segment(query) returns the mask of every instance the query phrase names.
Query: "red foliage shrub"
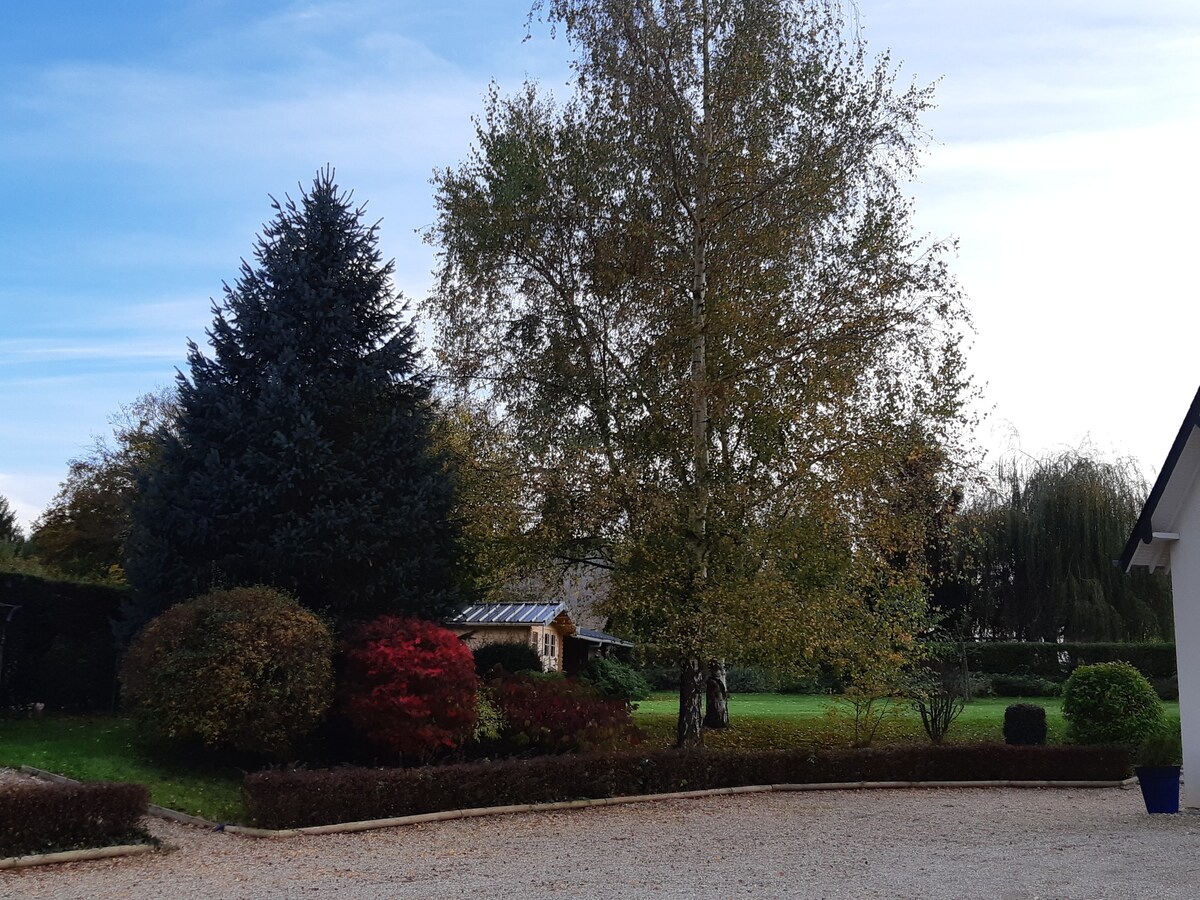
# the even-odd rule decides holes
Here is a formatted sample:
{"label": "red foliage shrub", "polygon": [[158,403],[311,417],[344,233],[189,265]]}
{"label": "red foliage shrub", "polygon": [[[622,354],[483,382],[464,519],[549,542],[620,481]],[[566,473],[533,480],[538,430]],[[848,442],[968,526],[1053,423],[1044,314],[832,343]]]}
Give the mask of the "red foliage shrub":
{"label": "red foliage shrub", "polygon": [[383,753],[410,760],[427,760],[439,751],[456,748],[470,734],[476,719],[477,681],[471,652],[453,633],[430,622],[384,615],[356,630],[345,653],[340,689],[340,710],[354,729]]}
{"label": "red foliage shrub", "polygon": [[633,725],[629,707],[623,700],[606,698],[590,685],[559,678],[523,673],[500,680],[491,686],[492,699],[504,718],[501,740],[517,751],[529,750],[545,753],[560,753],[614,749],[640,741],[640,734]]}

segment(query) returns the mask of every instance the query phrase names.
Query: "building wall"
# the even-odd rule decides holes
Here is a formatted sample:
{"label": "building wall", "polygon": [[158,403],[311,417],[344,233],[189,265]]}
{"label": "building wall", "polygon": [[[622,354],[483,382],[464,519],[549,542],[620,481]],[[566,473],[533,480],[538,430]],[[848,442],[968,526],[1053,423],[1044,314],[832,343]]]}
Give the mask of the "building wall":
{"label": "building wall", "polygon": [[1179,539],[1171,547],[1171,572],[1182,735],[1184,772],[1197,774],[1184,779],[1182,806],[1200,810],[1200,766],[1200,540],[1200,491],[1194,483],[1180,516],[1178,527]]}
{"label": "building wall", "polygon": [[[473,650],[486,644],[499,643],[523,643],[532,647],[540,655],[544,671],[563,671],[563,658],[564,628],[554,623],[548,625],[478,625],[468,626],[452,625],[447,628],[459,636],[470,635],[463,641]],[[553,653],[546,654],[548,636],[553,636],[552,645]]]}

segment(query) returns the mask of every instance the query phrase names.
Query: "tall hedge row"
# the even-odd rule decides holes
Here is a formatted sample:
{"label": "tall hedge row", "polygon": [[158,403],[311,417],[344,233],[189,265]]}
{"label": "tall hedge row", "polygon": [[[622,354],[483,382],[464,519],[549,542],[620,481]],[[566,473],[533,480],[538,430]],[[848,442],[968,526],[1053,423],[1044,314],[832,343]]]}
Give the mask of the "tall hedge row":
{"label": "tall hedge row", "polygon": [[49,709],[84,710],[112,709],[115,703],[117,653],[111,627],[127,594],[126,590],[105,586],[56,581],[19,573],[0,573],[0,608],[0,629],[4,629],[3,660],[0,676],[0,708],[41,702]]}
{"label": "tall hedge row", "polygon": [[[1176,676],[1175,643],[1084,643],[994,642],[990,643],[970,643],[966,645],[969,669],[976,672],[996,674],[1029,674],[1056,681],[1063,681],[1079,666],[1107,662],[1127,661],[1150,679],[1164,679]],[[952,645],[937,645],[938,652],[953,655],[959,649]]]}

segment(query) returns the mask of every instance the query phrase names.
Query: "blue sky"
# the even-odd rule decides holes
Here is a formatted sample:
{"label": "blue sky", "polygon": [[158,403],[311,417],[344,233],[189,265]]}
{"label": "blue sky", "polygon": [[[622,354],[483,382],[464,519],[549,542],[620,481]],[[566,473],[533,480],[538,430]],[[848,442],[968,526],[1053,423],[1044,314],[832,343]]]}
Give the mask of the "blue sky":
{"label": "blue sky", "polygon": [[[0,489],[28,524],[52,496],[70,458],[83,452],[119,405],[172,380],[189,337],[202,341],[210,306],[270,213],[268,195],[293,191],[326,162],[382,220],[383,251],[397,260],[396,286],[416,300],[429,289],[434,258],[415,232],[431,222],[430,171],[463,158],[490,79],[507,92],[530,76],[565,96],[568,50],[537,24],[525,42],[526,1],[453,3],[188,0],[110,4],[46,0],[38,4],[11,4],[0,37],[0,458]],[[938,108],[925,119],[933,138],[912,192],[922,231],[960,240],[955,269],[968,293],[977,328],[969,363],[986,392],[979,440],[994,452],[1016,448],[1035,453],[1089,439],[1103,452],[1131,454],[1153,475],[1200,380],[1194,265],[1200,190],[1194,161],[1200,140],[1200,5],[1188,0],[968,3],[957,0],[859,1],[858,18],[869,46],[901,63],[902,80],[938,81]]]}

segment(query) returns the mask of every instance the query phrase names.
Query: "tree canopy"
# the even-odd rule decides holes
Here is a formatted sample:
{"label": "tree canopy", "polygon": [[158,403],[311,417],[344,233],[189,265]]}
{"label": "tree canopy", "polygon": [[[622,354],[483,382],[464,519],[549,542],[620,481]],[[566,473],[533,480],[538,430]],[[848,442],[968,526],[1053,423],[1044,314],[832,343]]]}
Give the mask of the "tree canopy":
{"label": "tree canopy", "polygon": [[530,536],[560,560],[587,560],[614,569],[607,609],[635,635],[682,665],[680,743],[696,739],[700,662],[713,657],[796,659],[843,640],[833,611],[857,603],[870,614],[903,606],[893,633],[903,640],[922,595],[887,562],[912,529],[901,528],[881,470],[911,449],[914,429],[953,455],[967,383],[958,346],[966,316],[941,245],[916,238],[902,184],[914,166],[930,91],[919,87],[897,89],[889,60],[872,61],[829,4],[793,2],[550,0],[541,8],[575,49],[576,90],[558,105],[532,83],[511,97],[492,90],[468,160],[435,176],[439,217],[429,236],[441,249],[440,280],[426,307],[437,329],[438,359],[457,390],[486,402],[506,425],[527,480]]}
{"label": "tree canopy", "polygon": [[7,498],[0,494],[0,543],[7,544],[13,544],[20,543],[23,539],[23,532],[17,521],[16,512],[12,508]]}
{"label": "tree canopy", "polygon": [[1068,451],[1038,460],[1004,462],[997,470],[990,488],[969,500],[954,524],[954,554],[935,600],[950,616],[965,617],[977,637],[989,639],[1092,641],[1169,639],[1173,633],[1171,596],[1168,576],[1139,570],[1126,574],[1114,564],[1126,544],[1149,489],[1131,460],[1110,461],[1084,451]]}
{"label": "tree canopy", "polygon": [[31,537],[32,554],[51,570],[79,579],[124,583],[124,554],[131,527],[131,509],[136,489],[137,473],[150,464],[159,447],[158,434],[172,428],[177,409],[174,389],[164,389],[141,396],[109,418],[113,436],[97,438],[89,453],[70,461],[68,474],[53,499],[34,524]]}
{"label": "tree canopy", "polygon": [[436,617],[456,607],[457,540],[448,518],[452,492],[442,461],[430,450],[431,407],[429,379],[422,371],[413,326],[402,321],[402,308],[378,248],[378,230],[325,168],[297,201],[272,202],[275,214],[256,243],[253,264],[244,262],[238,280],[213,307],[212,358],[190,343],[189,376],[178,376],[179,412],[173,432],[163,434],[159,453],[140,479],[129,557],[128,577],[147,606],[140,614],[214,587],[266,584],[289,591],[305,605],[347,622],[385,612]]}

